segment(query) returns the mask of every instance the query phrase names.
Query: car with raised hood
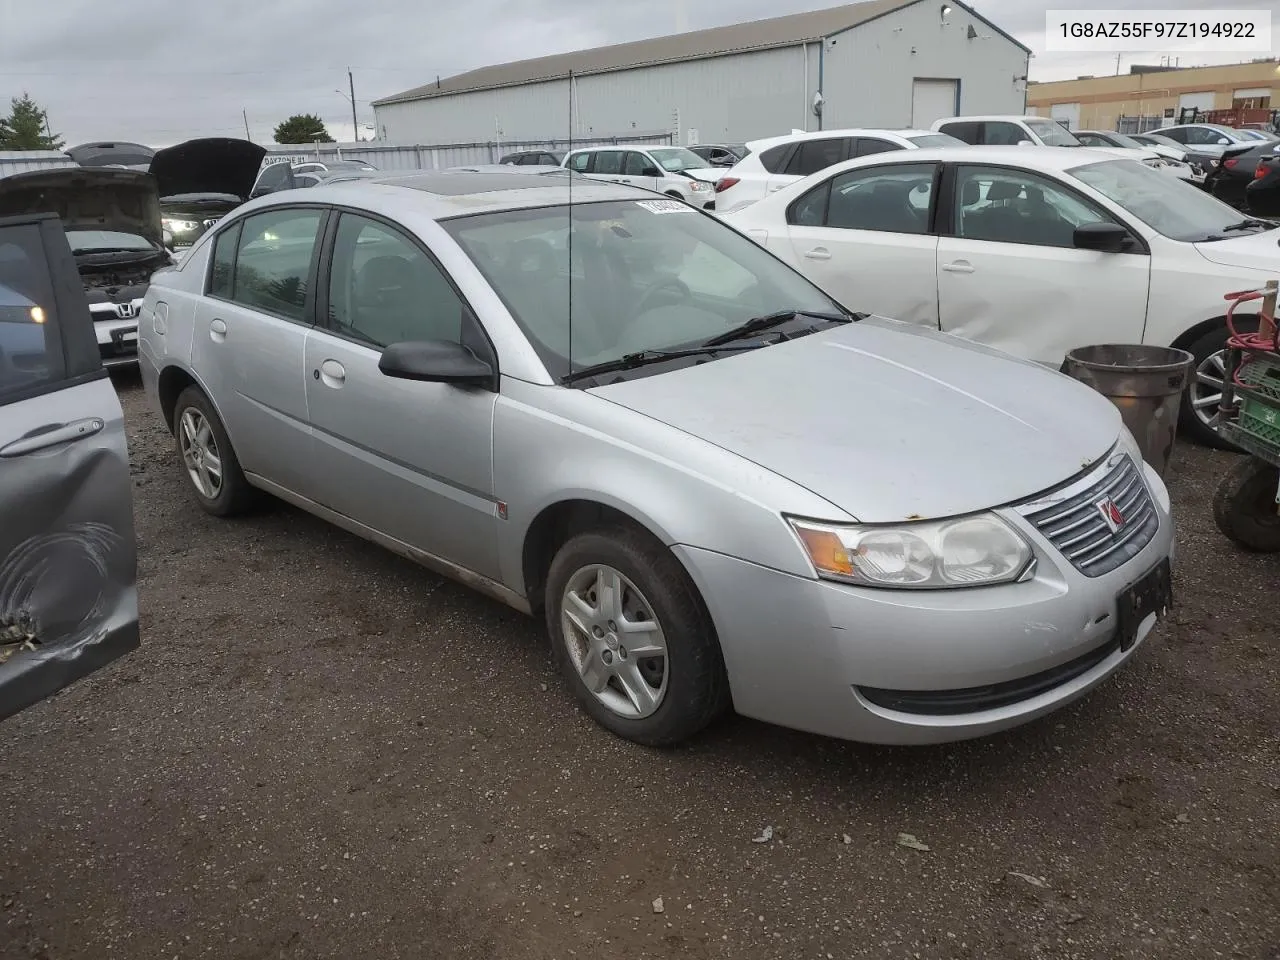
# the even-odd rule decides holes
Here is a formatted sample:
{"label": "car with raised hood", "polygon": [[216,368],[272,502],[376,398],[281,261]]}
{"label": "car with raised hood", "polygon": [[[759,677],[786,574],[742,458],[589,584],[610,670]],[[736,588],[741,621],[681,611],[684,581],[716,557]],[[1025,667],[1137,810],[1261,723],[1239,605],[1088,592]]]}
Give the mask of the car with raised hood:
{"label": "car with raised hood", "polygon": [[145,171],[149,170],[155,151],[146,145],[122,141],[96,141],[67,148],[65,152],[77,164],[84,167],[117,167]]}
{"label": "car with raised hood", "polygon": [[233,138],[198,138],[156,151],[149,168],[158,183],[164,228],[171,234],[174,250],[184,250],[223,216],[250,197],[266,154],[265,148],[250,141]]}
{"label": "car with raised hood", "polygon": [[[1273,276],[1280,258],[1275,225],[1245,217],[1202,190],[1099,148],[994,147],[919,150],[847,161],[724,218],[838,298],[899,319],[976,341],[1058,369],[1071,349],[1099,343],[1140,343],[1183,348],[1195,354],[1198,370],[1181,405],[1182,428],[1199,443],[1223,446],[1216,429],[1227,333],[1224,294],[1255,288]],[[1257,321],[1242,311],[1237,321],[1242,327]]]}
{"label": "car with raised hood", "polygon": [[352,182],[260,198],[237,210],[197,243],[181,266],[159,276],[148,295],[141,376],[152,404],[174,436],[175,456],[195,501],[214,516],[234,515],[265,491],[544,620],[564,680],[600,724],[639,743],[668,744],[693,735],[726,708],[770,722],[853,740],[919,744],[988,734],[1039,717],[1079,697],[1129,662],[1167,604],[1173,528],[1167,493],[1107,399],[1061,374],[937,332],[852,312],[725,223],[682,202],[628,186],[550,177],[443,171],[383,182]]}
{"label": "car with raised hood", "polygon": [[125,169],[75,167],[18,174],[0,179],[0,217],[52,212],[60,216],[85,292],[102,363],[109,367],[136,364],[138,319],[145,292],[154,272],[173,264],[173,258],[165,246],[156,181],[145,172]]}
{"label": "car with raised hood", "polygon": [[610,147],[585,148],[571,151],[563,158],[562,166],[589,178],[639,187],[679,199],[699,208],[715,209],[714,184],[721,172],[708,166],[706,160],[682,147],[659,146],[651,147]]}
{"label": "car with raised hood", "polygon": [[822,131],[794,131],[790,134],[753,141],[746,145],[747,155],[721,175],[716,184],[716,211],[722,213],[731,212],[751,204],[770,194],[832,165],[854,157],[932,146],[962,145],[956,138],[923,130],[838,129]]}
{"label": "car with raised hood", "polygon": [[64,227],[52,212],[0,217],[0,719],[8,718],[134,649],[139,643],[132,482],[120,400],[102,365],[85,295]]}

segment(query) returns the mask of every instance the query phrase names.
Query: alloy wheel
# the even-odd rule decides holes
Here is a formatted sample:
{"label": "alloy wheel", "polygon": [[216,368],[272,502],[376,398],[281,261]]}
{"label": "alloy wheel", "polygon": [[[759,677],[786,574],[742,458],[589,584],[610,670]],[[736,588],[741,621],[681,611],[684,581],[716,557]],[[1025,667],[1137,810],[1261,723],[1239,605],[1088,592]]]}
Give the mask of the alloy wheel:
{"label": "alloy wheel", "polygon": [[644,719],[659,709],[667,692],[669,670],[666,638],[650,603],[632,581],[611,566],[593,563],[578,570],[568,579],[561,599],[561,634],[571,661],[586,688],[611,712],[626,719]]}
{"label": "alloy wheel", "polygon": [[1197,366],[1193,383],[1191,384],[1190,397],[1194,414],[1202,423],[1211,428],[1216,428],[1219,421],[1219,406],[1222,396],[1226,374],[1226,350],[1220,350],[1209,355]]}
{"label": "alloy wheel", "polygon": [[181,415],[179,422],[180,445],[184,465],[193,484],[200,495],[209,500],[215,500],[221,491],[223,478],[221,460],[216,442],[209,422],[202,412],[190,406]]}

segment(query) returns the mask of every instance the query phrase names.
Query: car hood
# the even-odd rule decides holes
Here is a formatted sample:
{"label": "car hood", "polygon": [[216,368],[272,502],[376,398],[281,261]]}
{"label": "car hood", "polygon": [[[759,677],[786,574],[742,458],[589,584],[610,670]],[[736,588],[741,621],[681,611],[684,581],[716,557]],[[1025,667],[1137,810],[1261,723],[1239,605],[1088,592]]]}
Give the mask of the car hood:
{"label": "car hood", "polygon": [[1233,238],[1228,240],[1213,241],[1195,244],[1196,249],[1208,261],[1225,266],[1267,271],[1273,275],[1280,271],[1280,229],[1273,229],[1265,232]]}
{"label": "car hood", "polygon": [[893,321],[872,318],[788,342],[665,373],[594,388],[592,393],[718,446],[810,490],[861,521],[882,522],[954,516],[1018,501],[1061,483],[1109,453],[1122,428],[1118,410],[1101,395],[1059,373],[967,341]]}
{"label": "car hood", "polygon": [[0,217],[52,212],[60,217],[64,230],[99,230],[123,233],[143,237],[158,246],[162,246],[162,230],[157,181],[145,172],[119,169],[74,167],[24,173],[0,178]]}
{"label": "car hood", "polygon": [[231,138],[202,138],[184,142],[158,151],[151,161],[150,172],[157,180],[161,196],[204,193],[232,194],[242,199],[249,197],[267,150],[247,140]]}
{"label": "car hood", "polygon": [[705,167],[707,168],[690,168],[675,172],[678,175],[685,175],[691,178],[705,181],[713,183],[725,175],[725,168]]}

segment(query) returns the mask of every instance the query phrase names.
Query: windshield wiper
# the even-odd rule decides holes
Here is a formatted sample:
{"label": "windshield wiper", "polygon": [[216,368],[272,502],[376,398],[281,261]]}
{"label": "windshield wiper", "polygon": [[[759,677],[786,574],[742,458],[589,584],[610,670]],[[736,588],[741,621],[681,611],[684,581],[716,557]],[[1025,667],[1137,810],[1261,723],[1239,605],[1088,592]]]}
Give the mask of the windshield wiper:
{"label": "windshield wiper", "polygon": [[1223,233],[1237,231],[1241,231],[1257,227],[1269,229],[1274,228],[1274,225],[1260,219],[1252,218],[1248,218],[1235,223],[1221,228]]}
{"label": "windshield wiper", "polygon": [[712,347],[726,344],[750,335],[776,326],[799,317],[808,317],[835,323],[850,323],[855,318],[844,314],[824,312],[796,310],[784,310],[753,318],[736,327],[730,329],[705,341],[702,347]]}
{"label": "windshield wiper", "polygon": [[561,384],[568,384],[584,379],[603,374],[630,370],[656,363],[684,357],[710,355],[720,352],[753,350],[766,345],[764,341],[753,343],[719,347],[708,344],[692,348],[669,350],[646,350],[629,353],[617,359],[588,366],[570,373],[561,378]]}

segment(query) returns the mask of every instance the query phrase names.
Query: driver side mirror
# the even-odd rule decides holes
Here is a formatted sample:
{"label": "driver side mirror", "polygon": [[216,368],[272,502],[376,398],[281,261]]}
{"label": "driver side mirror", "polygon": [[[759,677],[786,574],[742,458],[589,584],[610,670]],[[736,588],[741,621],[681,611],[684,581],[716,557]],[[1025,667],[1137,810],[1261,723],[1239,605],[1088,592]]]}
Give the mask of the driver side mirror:
{"label": "driver side mirror", "polygon": [[1232,142],[1230,140],[1224,137],[1220,137],[1217,141],[1218,145],[1228,145]]}
{"label": "driver side mirror", "polygon": [[1109,253],[1118,253],[1129,249],[1133,244],[1133,240],[1127,229],[1115,223],[1091,223],[1076,227],[1073,236],[1074,248]]}
{"label": "driver side mirror", "polygon": [[169,229],[162,229],[162,243],[165,248],[172,250],[174,243],[174,235]]}
{"label": "driver side mirror", "polygon": [[650,166],[644,168],[641,175],[647,177],[660,177],[663,175],[661,170],[656,167]]}
{"label": "driver side mirror", "polygon": [[399,379],[451,384],[461,386],[481,386],[493,390],[495,374],[491,365],[478,357],[468,348],[456,342],[443,340],[431,340],[395,343],[385,348],[379,360],[379,371],[386,376]]}

